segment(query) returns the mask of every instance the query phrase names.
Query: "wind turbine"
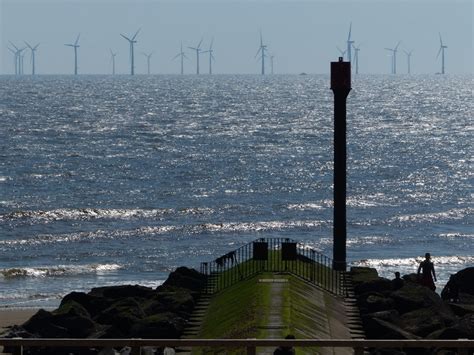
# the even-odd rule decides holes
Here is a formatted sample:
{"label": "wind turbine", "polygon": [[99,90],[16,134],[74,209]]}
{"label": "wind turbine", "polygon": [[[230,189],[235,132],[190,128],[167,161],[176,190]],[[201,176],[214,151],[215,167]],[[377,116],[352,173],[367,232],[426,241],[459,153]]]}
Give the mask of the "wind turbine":
{"label": "wind turbine", "polygon": [[109,50],[111,55],[112,69],[112,75],[115,75],[115,58],[117,54],[118,53],[114,53],[110,48]]}
{"label": "wind turbine", "polygon": [[212,38],[209,49],[206,51],[201,52],[204,53],[209,53],[209,73],[211,76],[212,72],[212,61],[215,60],[213,53],[213,49],[212,49],[214,38]]}
{"label": "wind turbine", "polygon": [[188,59],[188,58],[185,54],[183,50],[182,41],[181,44],[180,51],[175,57],[174,56],[172,60],[174,60],[179,57],[181,57],[181,75],[185,74],[184,73],[184,58]]}
{"label": "wind turbine", "polygon": [[348,37],[347,42],[347,49],[346,49],[348,56],[348,61],[351,62],[352,62],[351,52],[351,48],[355,41],[351,40],[351,35],[352,23],[351,21],[350,25]]}
{"label": "wind turbine", "polygon": [[153,52],[152,52],[148,54],[144,52],[141,53],[147,58],[147,74],[150,75],[150,61],[153,54]]}
{"label": "wind turbine", "polygon": [[444,50],[449,47],[443,44],[440,32],[439,34],[440,42],[440,47],[436,58],[438,58],[440,53],[442,54],[442,61],[441,74],[445,74],[445,54]]}
{"label": "wind turbine", "polygon": [[130,48],[130,52],[131,70],[131,75],[134,75],[134,44],[138,42],[135,40],[140,30],[140,27],[131,38],[129,38],[121,33],[120,35],[129,42]]}
{"label": "wind turbine", "polygon": [[407,56],[407,73],[410,74],[411,74],[411,57],[413,50],[409,51],[404,50],[404,51]]}
{"label": "wind turbine", "polygon": [[344,51],[337,46],[336,47],[340,53],[342,57],[344,57],[347,51],[348,50],[344,50]]}
{"label": "wind turbine", "polygon": [[201,39],[197,46],[198,47],[187,47],[189,48],[196,51],[196,69],[196,74],[199,75],[199,56],[202,50],[200,47],[202,43],[203,39]]}
{"label": "wind turbine", "polygon": [[260,52],[261,64],[261,75],[265,75],[265,57],[268,56],[264,53],[267,51],[267,45],[264,45],[263,40],[262,33],[260,30],[260,46],[255,56],[256,59]]}
{"label": "wind turbine", "polygon": [[271,67],[271,73],[273,76],[274,72],[274,61],[275,55],[273,54],[270,55]]}
{"label": "wind turbine", "polygon": [[35,46],[34,47],[29,44],[29,43],[25,41],[25,43],[31,51],[32,69],[32,75],[35,75],[35,53],[39,45],[39,43]]}
{"label": "wind turbine", "polygon": [[14,53],[15,57],[15,75],[20,75],[23,73],[22,62],[22,57],[21,53],[26,47],[21,48],[21,49],[16,46],[13,42],[9,41],[9,43],[13,46],[15,50],[8,48]]}
{"label": "wind turbine", "polygon": [[19,74],[18,73],[18,64],[17,55],[17,51],[16,51],[13,49],[9,47],[8,46],[8,50],[10,50],[14,56],[14,65],[15,75]]}
{"label": "wind turbine", "polygon": [[392,52],[392,71],[391,69],[392,74],[396,74],[396,56],[398,49],[399,46],[401,42],[400,40],[394,48],[384,48],[387,50]]}
{"label": "wind turbine", "polygon": [[352,45],[354,49],[354,58],[355,70],[355,74],[359,74],[359,58],[360,44],[359,46],[355,46],[353,43]]}
{"label": "wind turbine", "polygon": [[79,37],[80,39],[80,35],[79,33],[74,44],[65,44],[65,46],[69,46],[74,48],[75,63],[74,70],[74,75],[76,75],[78,74],[77,57],[77,48],[81,46],[78,45]]}

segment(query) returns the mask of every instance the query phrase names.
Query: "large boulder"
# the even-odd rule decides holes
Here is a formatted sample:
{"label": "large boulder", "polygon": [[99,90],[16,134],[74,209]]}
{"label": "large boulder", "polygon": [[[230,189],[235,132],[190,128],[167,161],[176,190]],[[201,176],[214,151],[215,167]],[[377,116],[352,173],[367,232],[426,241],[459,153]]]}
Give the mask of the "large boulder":
{"label": "large boulder", "polygon": [[378,278],[371,279],[365,282],[358,282],[354,287],[354,291],[359,294],[370,292],[376,292],[386,294],[390,293],[392,290],[392,282],[386,278],[376,277]]}
{"label": "large boulder", "polygon": [[150,298],[154,296],[155,292],[152,288],[147,287],[138,285],[120,285],[118,286],[110,286],[104,287],[94,288],[89,292],[89,296],[93,296],[98,297],[114,299],[131,297],[132,298]]}
{"label": "large boulder", "polygon": [[131,329],[131,336],[139,338],[179,338],[184,328],[186,323],[185,319],[182,318],[173,313],[161,313],[156,315],[147,317],[135,323]]}
{"label": "large boulder", "polygon": [[56,310],[51,312],[40,310],[23,325],[24,329],[31,333],[36,334],[41,337],[62,338],[85,338],[97,331],[97,324],[91,319],[87,310],[77,303],[73,301],[69,301]]}
{"label": "large boulder", "polygon": [[133,298],[129,297],[117,301],[108,308],[97,315],[94,319],[98,323],[106,325],[110,325],[113,327],[113,331],[118,333],[119,335],[121,331],[125,337],[136,322],[146,317],[146,315],[139,302]]}
{"label": "large boulder", "polygon": [[401,327],[406,331],[419,336],[424,337],[436,330],[445,328],[448,324],[451,325],[451,323],[446,322],[441,315],[434,310],[427,308],[424,308],[416,310],[401,315],[400,320]]}
{"label": "large boulder", "polygon": [[364,329],[368,338],[373,339],[419,339],[420,337],[405,330],[399,326],[390,322],[381,319],[369,317],[363,317]]}
{"label": "large boulder", "polygon": [[362,283],[364,283],[379,279],[378,271],[374,268],[364,267],[351,267],[350,270],[350,275],[351,275],[354,286],[356,286]]}
{"label": "large boulder", "polygon": [[93,294],[87,294],[83,292],[71,292],[64,297],[60,303],[60,307],[69,302],[73,301],[85,308],[90,314],[96,314],[109,307],[113,301],[112,301],[101,296],[91,295]]}
{"label": "large boulder", "polygon": [[426,287],[417,284],[411,283],[406,283],[402,288],[398,290],[391,293],[390,297],[394,299],[397,310],[401,313],[405,313],[422,308],[429,307],[441,307],[443,303],[439,295],[432,291]]}
{"label": "large boulder", "polygon": [[198,272],[199,271],[185,267],[179,267],[173,272],[172,272],[162,286],[158,286],[158,290],[162,290],[164,288],[171,287],[184,288],[196,292],[201,290],[205,285],[207,280],[207,276]]}

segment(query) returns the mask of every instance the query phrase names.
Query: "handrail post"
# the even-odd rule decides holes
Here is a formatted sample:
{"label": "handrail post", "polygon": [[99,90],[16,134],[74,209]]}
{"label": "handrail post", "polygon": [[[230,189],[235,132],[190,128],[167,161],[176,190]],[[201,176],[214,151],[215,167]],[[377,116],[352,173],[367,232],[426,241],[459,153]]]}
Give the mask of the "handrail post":
{"label": "handrail post", "polygon": [[[14,347],[13,351],[13,355],[23,355],[23,345],[19,345],[18,347]],[[14,337],[16,338],[12,338],[15,339],[24,339],[21,337]]]}

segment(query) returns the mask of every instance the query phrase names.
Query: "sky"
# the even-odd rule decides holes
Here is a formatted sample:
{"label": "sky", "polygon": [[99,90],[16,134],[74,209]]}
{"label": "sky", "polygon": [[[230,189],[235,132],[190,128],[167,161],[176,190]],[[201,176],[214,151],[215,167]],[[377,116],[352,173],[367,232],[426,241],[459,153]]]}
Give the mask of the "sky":
{"label": "sky", "polygon": [[[136,74],[146,73],[146,58],[142,52],[152,52],[151,71],[155,74],[174,74],[180,71],[179,59],[171,60],[179,51],[181,41],[189,59],[185,61],[185,73],[195,73],[197,56],[186,47],[196,46],[201,39],[203,49],[208,49],[212,37],[215,60],[212,71],[217,74],[257,74],[260,70],[260,62],[255,56],[260,43],[260,30],[269,51],[274,57],[274,72],[282,74],[312,73],[329,74],[329,62],[337,59],[339,53],[336,47],[345,48],[350,23],[352,22],[352,39],[360,46],[359,63],[360,73],[389,74],[391,69],[391,59],[385,47],[393,47],[401,40],[397,61],[397,73],[407,73],[407,58],[403,50],[413,50],[411,66],[412,73],[435,73],[441,71],[441,55],[436,59],[440,44],[439,32],[446,46],[446,72],[452,74],[474,73],[474,38],[473,29],[474,13],[472,0],[259,0],[79,0],[0,0],[0,74],[10,74],[14,72],[13,56],[8,50],[10,40],[19,47],[26,41],[33,45],[40,43],[36,58],[37,74],[71,74],[74,68],[73,49],[63,44],[73,43],[80,32],[78,55],[79,74],[111,74],[110,49],[118,53],[116,59],[117,73],[130,73],[129,46],[119,33],[131,36],[140,28],[135,49]],[[208,54],[201,54],[201,72],[208,72]],[[31,73],[30,52],[25,57],[25,73]]]}

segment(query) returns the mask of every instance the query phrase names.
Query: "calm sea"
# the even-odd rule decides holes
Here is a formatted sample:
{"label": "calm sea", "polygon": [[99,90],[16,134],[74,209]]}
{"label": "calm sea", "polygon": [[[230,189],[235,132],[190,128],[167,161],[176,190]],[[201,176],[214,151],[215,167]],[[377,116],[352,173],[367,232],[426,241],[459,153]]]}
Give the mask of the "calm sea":
{"label": "calm sea", "polygon": [[[74,290],[87,290],[95,286],[128,283],[158,286],[176,266],[184,265],[196,267],[259,237],[291,237],[332,256],[332,96],[327,75],[315,76],[161,76],[113,77],[107,76],[0,77],[0,306],[56,306],[64,294]],[[348,258],[352,265],[375,266],[383,276],[392,277],[393,271],[414,272],[422,254],[431,251],[440,279],[438,290],[453,272],[474,264],[473,198],[473,76],[361,76],[354,78],[348,101]]]}

